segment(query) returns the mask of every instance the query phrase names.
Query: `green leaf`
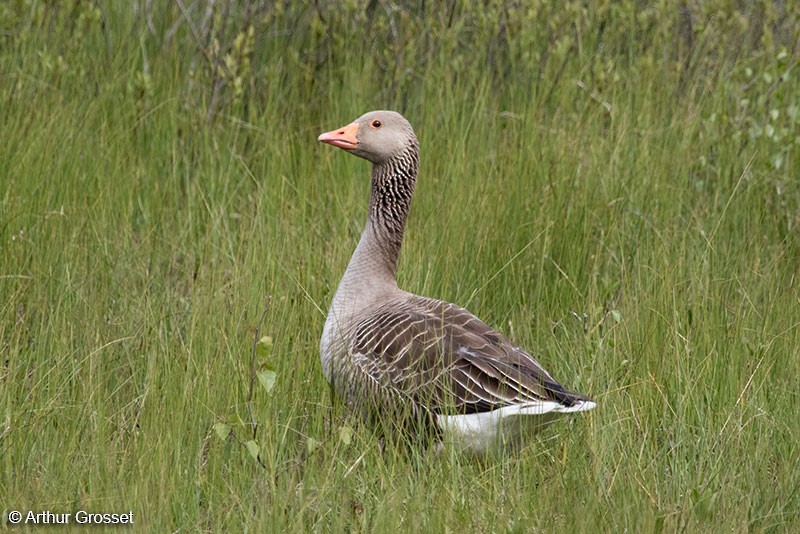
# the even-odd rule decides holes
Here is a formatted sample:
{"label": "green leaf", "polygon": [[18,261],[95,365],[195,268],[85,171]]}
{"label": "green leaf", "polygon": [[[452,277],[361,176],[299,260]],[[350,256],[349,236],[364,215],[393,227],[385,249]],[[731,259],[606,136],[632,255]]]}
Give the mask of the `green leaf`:
{"label": "green leaf", "polygon": [[339,440],[346,446],[350,445],[352,440],[353,430],[349,426],[345,425],[339,429]]}
{"label": "green leaf", "polygon": [[264,336],[259,339],[256,345],[256,352],[258,356],[262,359],[267,358],[271,353],[273,345],[273,340],[271,336]]}
{"label": "green leaf", "polygon": [[267,369],[259,371],[256,374],[260,384],[263,386],[268,394],[273,389],[276,381],[277,376],[275,372]]}
{"label": "green leaf", "polygon": [[792,121],[795,121],[800,115],[800,109],[797,105],[793,104],[787,108],[787,114]]}
{"label": "green leaf", "polygon": [[213,425],[213,428],[218,437],[223,440],[227,439],[231,431],[231,426],[226,423],[218,422]]}
{"label": "green leaf", "polygon": [[306,445],[307,453],[310,454],[315,451],[315,450],[321,446],[321,442],[311,437],[308,437],[306,441]]}
{"label": "green leaf", "polygon": [[250,440],[245,443],[248,452],[252,458],[258,461],[259,457],[260,449],[259,445],[253,440]]}
{"label": "green leaf", "polygon": [[622,316],[620,311],[615,309],[610,311],[610,313],[613,318],[617,323],[621,323],[622,321]]}

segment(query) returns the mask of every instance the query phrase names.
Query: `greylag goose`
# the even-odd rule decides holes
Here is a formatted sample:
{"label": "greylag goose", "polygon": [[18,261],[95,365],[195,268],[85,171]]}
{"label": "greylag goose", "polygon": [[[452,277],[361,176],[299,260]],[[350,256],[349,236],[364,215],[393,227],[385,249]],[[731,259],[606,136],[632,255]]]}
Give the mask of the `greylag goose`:
{"label": "greylag goose", "polygon": [[405,430],[422,425],[439,437],[450,436],[465,449],[482,454],[517,437],[525,427],[537,428],[560,414],[587,411],[596,405],[584,395],[564,389],[533,357],[460,306],[400,290],[396,281],[398,259],[418,171],[419,144],[411,125],[402,115],[391,111],[372,111],[346,126],[320,135],[318,140],[373,162],[369,209],[365,228],[331,303],[320,344],[323,373],[337,394],[354,411],[366,417],[378,416]]}

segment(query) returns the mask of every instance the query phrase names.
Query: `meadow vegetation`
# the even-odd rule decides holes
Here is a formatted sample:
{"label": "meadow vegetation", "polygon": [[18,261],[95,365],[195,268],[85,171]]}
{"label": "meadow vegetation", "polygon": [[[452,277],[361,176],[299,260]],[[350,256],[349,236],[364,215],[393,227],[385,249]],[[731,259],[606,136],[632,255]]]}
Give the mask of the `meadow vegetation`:
{"label": "meadow vegetation", "polygon": [[[205,1],[146,2],[16,0],[0,3],[0,507],[4,510],[134,512],[137,528],[160,532],[395,532],[596,532],[799,531],[800,527],[800,88],[800,4],[781,1],[564,1]],[[384,442],[335,403],[320,371],[318,348],[325,312],[365,221],[369,165],[316,142],[317,135],[380,107],[401,111],[415,126],[422,148],[421,171],[398,274],[401,288],[460,303],[534,353],[565,385],[594,396],[596,411],[555,425],[515,454],[483,461]]]}

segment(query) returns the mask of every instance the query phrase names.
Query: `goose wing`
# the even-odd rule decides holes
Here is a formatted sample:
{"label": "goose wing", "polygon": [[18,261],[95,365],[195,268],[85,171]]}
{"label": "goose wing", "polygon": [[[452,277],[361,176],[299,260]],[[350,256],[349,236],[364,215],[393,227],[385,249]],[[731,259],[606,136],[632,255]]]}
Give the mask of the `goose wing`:
{"label": "goose wing", "polygon": [[437,414],[463,414],[484,412],[507,406],[544,401],[554,401],[569,407],[587,398],[582,395],[567,391],[531,356],[462,307],[433,299],[415,297],[402,304],[384,307],[357,326],[351,351],[354,364],[371,379],[374,385],[408,398]]}

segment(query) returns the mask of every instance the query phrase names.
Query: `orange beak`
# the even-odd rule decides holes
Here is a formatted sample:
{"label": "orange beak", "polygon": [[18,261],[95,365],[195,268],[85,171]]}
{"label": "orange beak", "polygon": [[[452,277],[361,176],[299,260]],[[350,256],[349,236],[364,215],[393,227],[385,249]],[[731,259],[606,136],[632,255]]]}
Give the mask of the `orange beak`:
{"label": "orange beak", "polygon": [[356,135],[359,126],[358,123],[354,122],[342,128],[321,134],[318,138],[318,141],[330,144],[337,147],[347,150],[354,150],[359,144]]}

